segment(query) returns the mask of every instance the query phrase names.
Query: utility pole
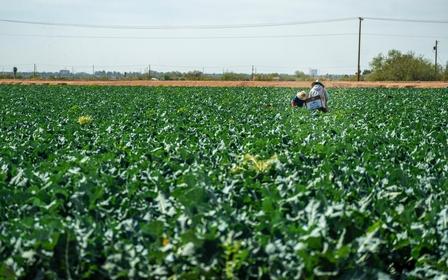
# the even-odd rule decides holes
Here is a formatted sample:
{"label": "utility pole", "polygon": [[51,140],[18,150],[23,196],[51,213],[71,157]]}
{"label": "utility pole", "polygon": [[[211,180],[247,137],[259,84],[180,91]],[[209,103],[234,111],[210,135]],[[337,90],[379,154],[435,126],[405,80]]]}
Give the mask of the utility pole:
{"label": "utility pole", "polygon": [[358,50],[358,58],[357,75],[357,81],[360,81],[360,75],[361,70],[360,63],[361,45],[361,38],[362,24],[363,18],[361,17],[359,17],[359,27]]}
{"label": "utility pole", "polygon": [[95,76],[95,68],[93,64],[92,67],[92,75]]}
{"label": "utility pole", "polygon": [[435,73],[437,77],[438,71],[438,64],[437,66],[438,60],[438,40],[435,41],[435,46],[433,48],[435,52]]}
{"label": "utility pole", "polygon": [[34,64],[33,75],[34,79],[36,76],[36,64]]}
{"label": "utility pole", "polygon": [[149,63],[148,68],[148,79],[151,80],[151,66]]}
{"label": "utility pole", "polygon": [[254,68],[255,70],[254,65],[252,65],[252,71],[251,76],[251,80],[254,80],[255,77],[254,72]]}

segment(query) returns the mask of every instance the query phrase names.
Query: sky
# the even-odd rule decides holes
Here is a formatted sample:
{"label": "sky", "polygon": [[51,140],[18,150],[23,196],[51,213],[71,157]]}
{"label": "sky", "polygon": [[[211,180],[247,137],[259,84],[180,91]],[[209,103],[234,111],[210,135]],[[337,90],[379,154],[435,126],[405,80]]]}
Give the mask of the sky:
{"label": "sky", "polygon": [[[307,73],[312,69],[318,69],[318,74],[355,74],[357,66],[358,21],[354,19],[350,21],[274,27],[232,29],[183,30],[128,30],[34,25],[0,22],[0,71],[10,71],[14,65],[21,71],[31,71],[36,63],[37,71],[56,71],[63,69],[78,72],[90,72],[94,70],[123,71],[147,71],[149,64],[154,71],[186,71],[197,70],[209,73],[220,73],[227,71],[250,73],[253,64],[258,73],[278,72],[283,73],[293,73],[297,70]],[[146,26],[161,25],[223,25],[323,20],[338,18],[369,17],[448,20],[448,0],[312,0],[228,0],[224,1],[206,0],[50,0],[0,0],[0,19],[103,25],[142,25]],[[391,49],[407,52],[411,51],[433,61],[435,40],[439,40],[439,62],[444,66],[448,60],[448,24],[442,24],[364,20],[362,24],[361,59],[361,70],[368,69],[372,58]],[[294,35],[286,38],[236,38],[204,39],[202,37],[275,36]],[[203,39],[180,39],[179,37],[199,37]],[[323,36],[323,34],[342,34],[346,35]],[[309,34],[313,37],[297,37]]]}

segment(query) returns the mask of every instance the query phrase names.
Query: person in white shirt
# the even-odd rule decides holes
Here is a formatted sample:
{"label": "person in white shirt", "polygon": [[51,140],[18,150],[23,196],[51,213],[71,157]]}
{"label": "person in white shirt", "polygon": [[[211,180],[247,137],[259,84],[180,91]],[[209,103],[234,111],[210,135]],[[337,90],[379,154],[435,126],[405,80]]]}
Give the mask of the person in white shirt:
{"label": "person in white shirt", "polygon": [[306,105],[308,109],[317,109],[323,112],[328,112],[328,104],[329,96],[327,91],[326,90],[324,85],[318,80],[316,80],[316,81],[312,83],[311,88],[308,95],[308,99],[306,101]]}

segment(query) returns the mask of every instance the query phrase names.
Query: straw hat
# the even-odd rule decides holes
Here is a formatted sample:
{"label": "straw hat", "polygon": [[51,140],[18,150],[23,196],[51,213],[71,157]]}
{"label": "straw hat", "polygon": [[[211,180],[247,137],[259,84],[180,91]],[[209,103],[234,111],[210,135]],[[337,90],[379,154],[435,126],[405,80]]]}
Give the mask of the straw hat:
{"label": "straw hat", "polygon": [[312,87],[316,86],[314,85],[319,85],[323,87],[325,87],[323,83],[322,83],[318,80],[317,80],[313,82],[311,86]]}
{"label": "straw hat", "polygon": [[301,91],[297,93],[297,96],[299,99],[304,101],[305,100],[308,98],[308,94],[304,91]]}

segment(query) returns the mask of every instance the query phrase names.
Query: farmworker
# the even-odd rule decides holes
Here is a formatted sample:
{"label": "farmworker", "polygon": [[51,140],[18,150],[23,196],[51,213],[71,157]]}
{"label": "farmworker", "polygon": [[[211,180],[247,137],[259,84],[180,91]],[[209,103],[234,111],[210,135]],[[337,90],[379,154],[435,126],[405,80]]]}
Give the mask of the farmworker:
{"label": "farmworker", "polygon": [[318,80],[316,80],[316,81],[312,83],[311,88],[309,92],[308,97],[305,101],[305,104],[308,109],[313,110],[317,109],[323,112],[328,112],[328,106],[327,102],[329,98],[329,97],[324,85]]}
{"label": "farmworker", "polygon": [[300,91],[295,95],[291,101],[291,106],[294,107],[303,107],[305,103],[305,101],[308,97],[308,94],[304,91]]}

